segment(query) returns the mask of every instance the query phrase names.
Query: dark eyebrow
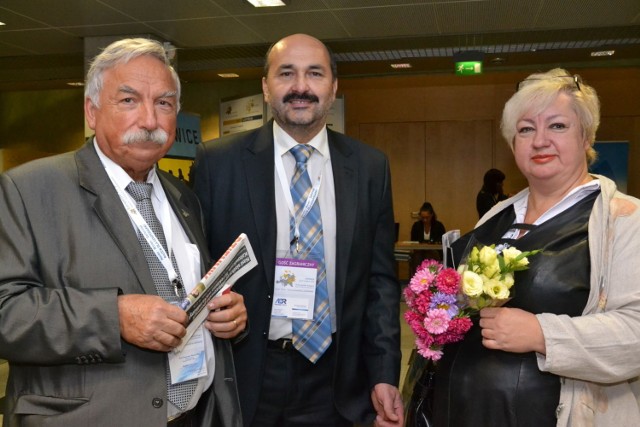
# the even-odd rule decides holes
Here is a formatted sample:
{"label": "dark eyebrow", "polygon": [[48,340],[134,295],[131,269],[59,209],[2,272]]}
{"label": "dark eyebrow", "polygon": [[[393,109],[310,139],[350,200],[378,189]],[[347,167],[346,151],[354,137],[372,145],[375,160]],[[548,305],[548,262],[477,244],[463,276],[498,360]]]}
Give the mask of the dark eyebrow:
{"label": "dark eyebrow", "polygon": [[[309,66],[308,65],[307,70],[319,70],[324,71],[328,69],[320,64],[313,64]],[[296,67],[292,64],[282,64],[276,69],[281,70],[295,69]]]}

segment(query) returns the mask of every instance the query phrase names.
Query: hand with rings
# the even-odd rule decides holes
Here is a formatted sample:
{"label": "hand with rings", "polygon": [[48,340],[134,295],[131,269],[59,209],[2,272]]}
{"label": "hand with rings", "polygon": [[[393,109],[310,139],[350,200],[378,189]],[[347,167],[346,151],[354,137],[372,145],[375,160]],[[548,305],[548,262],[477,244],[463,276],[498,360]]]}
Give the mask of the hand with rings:
{"label": "hand with rings", "polygon": [[244,331],[247,325],[247,312],[244,303],[244,299],[242,295],[234,292],[232,292],[213,298],[206,307],[210,310],[205,322],[205,327],[218,338],[229,339],[235,337]]}

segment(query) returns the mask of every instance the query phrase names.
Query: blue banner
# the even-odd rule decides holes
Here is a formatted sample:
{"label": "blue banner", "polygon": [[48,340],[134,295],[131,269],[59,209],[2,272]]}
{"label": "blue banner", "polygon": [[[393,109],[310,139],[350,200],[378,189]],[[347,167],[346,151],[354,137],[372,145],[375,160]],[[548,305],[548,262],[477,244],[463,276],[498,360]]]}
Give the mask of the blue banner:
{"label": "blue banner", "polygon": [[180,112],[177,119],[177,125],[175,142],[165,157],[189,159],[194,159],[197,145],[201,143],[200,116],[196,114]]}

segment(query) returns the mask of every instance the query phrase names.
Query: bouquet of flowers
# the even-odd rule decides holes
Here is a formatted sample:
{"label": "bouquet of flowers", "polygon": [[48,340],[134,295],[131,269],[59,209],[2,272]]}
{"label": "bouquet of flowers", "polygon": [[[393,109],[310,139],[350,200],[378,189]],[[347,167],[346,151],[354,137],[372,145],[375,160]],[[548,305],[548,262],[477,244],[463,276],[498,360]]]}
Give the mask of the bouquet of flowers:
{"label": "bouquet of flowers", "polygon": [[514,272],[528,269],[529,262],[528,257],[537,254],[541,250],[522,252],[514,247],[504,244],[499,246],[493,245],[487,246],[473,245],[465,262],[461,264],[458,270],[462,277],[461,290],[465,308],[469,308],[471,312],[480,310],[486,307],[498,307],[504,304],[512,297],[511,290],[514,284]]}
{"label": "bouquet of flowers", "polygon": [[414,333],[418,353],[425,358],[435,362],[441,358],[444,345],[462,340],[465,334],[472,326],[471,316],[483,308],[500,306],[509,300],[514,282],[513,272],[527,269],[529,262],[527,257],[536,254],[539,250],[524,252],[508,245],[490,246],[472,245],[464,261],[457,270],[444,267],[440,262],[433,260],[425,260],[418,268],[404,291],[405,300],[409,308],[405,313],[404,317]]}
{"label": "bouquet of flowers", "polygon": [[442,264],[434,260],[425,260],[417,269],[404,291],[405,300],[409,307],[404,316],[416,337],[416,344],[418,353],[425,358],[437,361],[442,357],[442,349],[445,344],[460,341],[472,325],[469,315],[463,311],[459,305],[458,294],[461,275],[454,268],[444,268]]}

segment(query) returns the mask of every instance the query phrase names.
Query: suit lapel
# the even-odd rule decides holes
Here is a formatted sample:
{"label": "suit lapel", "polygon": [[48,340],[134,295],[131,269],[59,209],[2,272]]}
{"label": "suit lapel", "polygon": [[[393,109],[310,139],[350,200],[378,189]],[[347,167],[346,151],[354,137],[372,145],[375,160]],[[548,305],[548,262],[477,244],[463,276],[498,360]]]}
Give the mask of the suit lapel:
{"label": "suit lapel", "polygon": [[271,121],[267,126],[263,126],[254,139],[249,141],[242,155],[242,160],[250,198],[251,209],[259,239],[256,243],[257,248],[260,252],[266,277],[267,283],[273,285],[276,247],[276,231],[277,227],[276,220],[275,194],[274,181],[274,157],[273,122]]}
{"label": "suit lapel", "polygon": [[335,285],[337,312],[342,313],[344,289],[346,285],[347,265],[349,258],[352,249],[358,204],[358,166],[357,157],[350,146],[346,143],[342,136],[328,129],[328,135],[335,190],[336,216],[336,280]]}
{"label": "suit lapel", "polygon": [[99,159],[91,141],[75,153],[79,179],[79,185],[86,190],[89,202],[115,242],[122,252],[129,265],[138,279],[140,288],[137,292],[141,291],[150,294],[156,294],[156,290],[151,277],[146,259],[142,250],[135,231],[118,195],[102,164]]}

